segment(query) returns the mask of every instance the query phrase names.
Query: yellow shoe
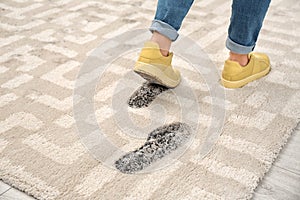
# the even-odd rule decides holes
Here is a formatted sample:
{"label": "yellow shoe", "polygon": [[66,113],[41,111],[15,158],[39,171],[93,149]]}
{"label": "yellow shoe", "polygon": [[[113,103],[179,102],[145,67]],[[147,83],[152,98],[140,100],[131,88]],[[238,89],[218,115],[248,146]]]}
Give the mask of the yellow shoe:
{"label": "yellow shoe", "polygon": [[246,66],[242,67],[238,62],[227,60],[225,62],[224,69],[223,69],[221,81],[223,86],[227,88],[238,88],[243,86],[250,82],[260,78],[264,76],[269,73],[270,69],[270,62],[269,58],[266,54],[260,53],[255,53],[253,52],[248,55],[250,60],[249,61],[249,62]]}
{"label": "yellow shoe", "polygon": [[179,71],[175,69],[171,66],[172,56],[173,58],[173,53],[170,52],[168,56],[166,57],[161,54],[158,44],[150,41],[145,43],[144,47],[141,51],[140,55],[136,63],[134,68],[134,72],[135,72],[150,82],[158,84],[170,88],[175,88],[179,84],[181,79]]}

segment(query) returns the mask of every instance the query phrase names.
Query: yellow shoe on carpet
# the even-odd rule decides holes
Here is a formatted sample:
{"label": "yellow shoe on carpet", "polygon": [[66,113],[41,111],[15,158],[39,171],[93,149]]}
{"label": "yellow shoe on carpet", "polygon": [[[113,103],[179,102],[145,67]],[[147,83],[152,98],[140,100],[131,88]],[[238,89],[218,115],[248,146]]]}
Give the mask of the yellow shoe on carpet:
{"label": "yellow shoe on carpet", "polygon": [[166,57],[161,54],[160,49],[157,43],[151,42],[150,41],[145,43],[144,47],[141,51],[140,55],[136,63],[134,68],[134,72],[135,72],[150,82],[162,85],[168,88],[174,88],[180,83],[181,79],[179,71],[175,69],[171,66],[171,64],[173,53],[170,52]]}
{"label": "yellow shoe on carpet", "polygon": [[248,55],[249,57],[249,62],[246,66],[242,66],[237,62],[229,60],[225,61],[224,69],[223,69],[221,81],[223,86],[227,88],[238,88],[243,86],[250,82],[260,78],[264,76],[269,73],[270,69],[270,62],[269,58],[266,54],[260,53],[255,53],[253,52]]}

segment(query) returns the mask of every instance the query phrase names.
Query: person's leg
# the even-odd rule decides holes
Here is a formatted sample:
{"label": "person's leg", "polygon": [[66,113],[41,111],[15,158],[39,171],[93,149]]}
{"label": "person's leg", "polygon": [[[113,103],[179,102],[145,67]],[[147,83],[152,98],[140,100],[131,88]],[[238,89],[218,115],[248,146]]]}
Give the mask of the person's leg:
{"label": "person's leg", "polygon": [[171,42],[176,40],[178,36],[178,32],[177,32],[180,28],[182,23],[192,4],[194,0],[159,0],[158,2],[155,16],[149,29],[153,34],[150,40],[159,44],[161,51],[164,56],[167,56],[171,45]]}
{"label": "person's leg", "polygon": [[135,72],[150,82],[165,86],[165,87],[172,88],[176,87],[180,82],[181,79],[179,71],[173,68],[171,65],[173,53],[169,52],[170,47],[172,42],[176,40],[178,36],[177,32],[181,26],[182,22],[189,10],[194,0],[158,0],[158,3],[156,12],[155,17],[149,29],[153,34],[151,40],[145,43],[145,44],[134,67],[134,72]]}
{"label": "person's leg", "polygon": [[161,54],[164,56],[168,56],[172,41],[172,40],[169,39],[169,38],[162,34],[156,31],[154,31],[150,40],[151,41],[157,43],[159,45]]}
{"label": "person's leg", "polygon": [[248,55],[254,48],[267,11],[271,0],[233,0],[232,7],[232,12],[230,21],[230,25],[228,31],[228,37],[226,42],[226,46],[230,51],[230,55],[228,59],[239,62],[243,66],[247,65],[248,61]]}
{"label": "person's leg", "polygon": [[232,13],[230,21],[230,25],[228,31],[228,37],[226,42],[226,46],[230,51],[229,58],[225,62],[221,80],[223,85],[228,88],[236,88],[241,87],[252,81],[260,78],[266,75],[270,70],[270,62],[268,56],[265,54],[252,52],[254,48],[267,11],[271,0],[233,0],[232,7]]}

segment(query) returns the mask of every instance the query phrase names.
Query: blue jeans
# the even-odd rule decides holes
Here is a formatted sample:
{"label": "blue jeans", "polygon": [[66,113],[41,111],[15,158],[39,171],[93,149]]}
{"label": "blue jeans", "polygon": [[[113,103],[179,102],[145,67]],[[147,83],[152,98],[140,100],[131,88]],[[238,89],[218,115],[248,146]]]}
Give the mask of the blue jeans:
{"label": "blue jeans", "polygon": [[[263,21],[269,6],[271,0],[233,0],[232,5],[232,9],[230,21],[230,25],[228,31],[228,36],[226,42],[226,47],[231,51],[235,53],[242,54],[246,54],[250,53],[254,49],[257,39],[259,33],[263,23]],[[174,41],[178,38],[178,30],[180,29],[182,22],[189,10],[192,5],[193,0],[158,0],[158,3],[155,17],[149,29],[151,32],[156,31]]]}

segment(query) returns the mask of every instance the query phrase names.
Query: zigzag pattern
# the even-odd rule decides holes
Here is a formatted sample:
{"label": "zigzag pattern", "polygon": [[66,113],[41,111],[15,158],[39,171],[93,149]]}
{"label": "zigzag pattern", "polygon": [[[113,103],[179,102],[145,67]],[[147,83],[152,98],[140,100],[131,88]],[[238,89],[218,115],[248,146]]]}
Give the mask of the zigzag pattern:
{"label": "zigzag pattern", "polygon": [[[297,15],[299,4],[291,5],[294,1],[274,0],[267,17],[256,50],[266,52],[270,55],[273,69],[268,76],[239,90],[226,90],[226,116],[222,134],[209,156],[203,160],[199,156],[199,152],[209,126],[215,122],[211,112],[212,104],[209,90],[203,77],[195,75],[195,71],[184,59],[177,57],[175,52],[174,65],[180,69],[187,84],[195,92],[200,110],[200,119],[192,119],[199,124],[197,136],[188,151],[171,165],[152,173],[135,176],[122,174],[98,162],[91,156],[80,142],[78,137],[72,111],[73,105],[79,103],[84,97],[72,95],[76,78],[81,65],[90,53],[102,42],[133,29],[149,27],[157,5],[155,1],[128,1],[112,0],[103,2],[97,1],[62,0],[58,1],[27,1],[15,0],[1,2],[0,33],[0,178],[39,199],[163,199],[250,199],[258,181],[270,167],[289,134],[299,121],[300,53],[299,19]],[[230,13],[230,2],[222,0],[196,1],[184,22],[180,33],[191,38],[202,47],[220,71],[227,52],[224,46]],[[98,124],[108,138],[122,149],[128,151],[144,142],[139,138],[132,138],[115,123],[115,111],[111,104],[117,83],[126,77],[125,81],[138,87],[143,81],[137,77],[131,80],[132,66],[139,52],[135,51],[121,56],[110,64],[99,82],[95,91],[94,105]],[[171,92],[159,96],[155,101],[166,109],[166,122],[179,120],[179,104]],[[152,120],[148,110],[137,110],[127,109],[132,121],[145,125]],[[115,40],[111,49],[97,54],[103,61],[116,49],[122,49],[125,44]],[[99,76],[95,68],[82,78],[82,86]],[[142,35],[127,41],[125,45],[133,45],[146,40],[146,36]],[[93,124],[92,117],[88,116],[86,122]],[[210,66],[205,66],[205,70],[209,73]],[[190,104],[189,99],[185,99],[186,105]]]}

